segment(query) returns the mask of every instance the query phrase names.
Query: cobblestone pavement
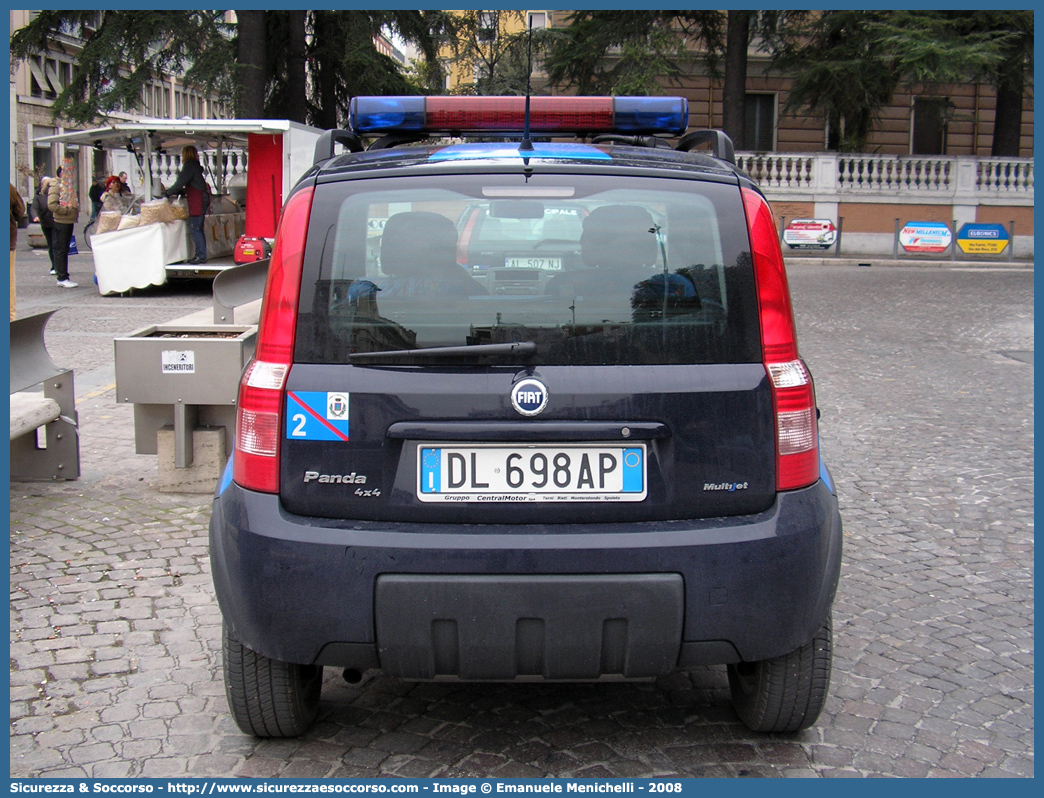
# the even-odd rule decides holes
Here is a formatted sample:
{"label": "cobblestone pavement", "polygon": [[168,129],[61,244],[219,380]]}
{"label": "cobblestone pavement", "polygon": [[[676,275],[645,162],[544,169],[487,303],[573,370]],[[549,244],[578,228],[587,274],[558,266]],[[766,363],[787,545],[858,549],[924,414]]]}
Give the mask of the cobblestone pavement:
{"label": "cobblestone pavement", "polygon": [[61,306],[47,332],[53,359],[76,367],[84,474],[76,483],[11,485],[11,775],[61,777],[372,776],[1033,776],[1033,277],[1031,269],[861,268],[853,264],[791,266],[803,353],[816,374],[825,455],[838,485],[845,525],[845,559],[835,614],[836,652],[831,698],[818,725],[797,735],[760,736],[746,731],[730,708],[724,668],[705,668],[646,684],[465,686],[406,683],[372,674],[353,687],[328,670],[319,721],[300,741],[261,741],[241,734],[227,715],[219,665],[219,623],[206,557],[209,497],[156,492],[156,457],[134,455],[131,406],[114,404],[111,338],[147,324],[165,322],[209,304],[205,285],[153,290],[122,298],[99,298],[90,282],[90,256],[73,257],[73,277],[83,286],[70,292],[55,288],[39,253],[19,252],[19,308],[23,312]]}

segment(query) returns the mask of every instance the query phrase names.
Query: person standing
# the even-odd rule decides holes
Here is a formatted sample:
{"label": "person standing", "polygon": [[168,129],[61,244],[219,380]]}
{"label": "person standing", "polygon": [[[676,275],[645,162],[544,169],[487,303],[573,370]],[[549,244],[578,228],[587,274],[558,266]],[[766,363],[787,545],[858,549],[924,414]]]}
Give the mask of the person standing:
{"label": "person standing", "polygon": [[16,316],[15,260],[16,242],[18,225],[25,214],[26,206],[15,186],[10,183],[11,209],[10,248],[10,321],[15,320]]}
{"label": "person standing", "polygon": [[65,166],[59,168],[56,174],[58,178],[50,182],[48,189],[48,207],[53,216],[54,222],[52,245],[57,284],[64,288],[75,288],[78,284],[70,279],[68,268],[68,256],[74,225],[78,219],[79,213],[75,182],[75,171],[71,168],[71,161],[67,159]]}
{"label": "person standing", "polygon": [[89,227],[94,224],[102,208],[102,194],[104,190],[103,185],[105,179],[103,175],[97,175],[89,190],[89,198],[91,202],[91,215],[87,227]]}
{"label": "person standing", "polygon": [[105,189],[101,196],[102,208],[105,211],[116,211],[122,214],[126,213],[130,208],[132,201],[132,196],[128,193],[124,192],[122,183],[119,177],[114,175],[108,178],[105,184]]}
{"label": "person standing", "polygon": [[53,247],[53,232],[54,220],[53,215],[48,206],[48,198],[47,191],[52,178],[46,176],[41,179],[39,190],[34,199],[32,209],[34,220],[40,224],[42,233],[46,241],[49,258],[51,265],[50,272],[51,276],[56,274],[54,263],[55,259]]}
{"label": "person standing", "polygon": [[206,180],[198,156],[195,146],[189,145],[182,149],[182,167],[176,181],[166,193],[167,198],[184,194],[187,201],[189,217],[188,222],[190,236],[194,250],[193,256],[187,263],[192,264],[204,264],[207,259],[204,227],[205,215],[209,204]]}

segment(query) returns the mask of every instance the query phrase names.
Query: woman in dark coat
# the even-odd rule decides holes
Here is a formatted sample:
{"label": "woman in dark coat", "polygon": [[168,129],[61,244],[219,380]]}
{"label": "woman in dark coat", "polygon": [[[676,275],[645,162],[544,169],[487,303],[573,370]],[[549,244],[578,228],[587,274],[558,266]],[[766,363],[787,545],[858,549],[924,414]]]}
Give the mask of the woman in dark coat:
{"label": "woman in dark coat", "polygon": [[44,176],[41,180],[39,190],[33,201],[32,208],[33,219],[40,224],[41,230],[47,244],[49,258],[51,265],[50,274],[55,275],[54,260],[54,253],[52,248],[54,219],[52,213],[48,207],[48,188],[52,178]]}
{"label": "woman in dark coat", "polygon": [[182,153],[182,167],[176,181],[166,192],[168,199],[174,196],[185,194],[187,202],[189,217],[188,221],[190,237],[194,248],[194,257],[187,262],[191,264],[201,264],[206,262],[206,240],[204,230],[204,223],[207,206],[207,186],[196,148],[190,145],[184,147]]}

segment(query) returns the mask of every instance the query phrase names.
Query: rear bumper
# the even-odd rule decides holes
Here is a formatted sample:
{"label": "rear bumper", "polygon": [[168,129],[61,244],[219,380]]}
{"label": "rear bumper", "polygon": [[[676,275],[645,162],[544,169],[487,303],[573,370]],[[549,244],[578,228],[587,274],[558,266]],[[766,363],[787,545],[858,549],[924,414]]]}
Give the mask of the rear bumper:
{"label": "rear bumper", "polygon": [[[437,525],[336,521],[289,515],[281,509],[278,497],[247,491],[231,482],[215,500],[210,527],[211,568],[222,615],[245,645],[273,659],[360,669],[383,667],[388,673],[415,679],[454,674],[466,678],[513,678],[527,675],[525,665],[512,672],[510,662],[531,662],[542,645],[550,663],[542,675],[553,678],[590,678],[588,665],[555,670],[557,661],[589,662],[593,644],[605,660],[633,662],[637,651],[656,650],[646,658],[655,665],[608,670],[632,677],[653,676],[677,666],[765,659],[788,653],[809,641],[824,622],[832,604],[840,570],[842,533],[836,498],[822,481],[806,489],[783,494],[769,511],[745,517],[610,525]],[[590,637],[585,618],[612,636],[631,640],[607,649],[597,639],[583,650],[554,654],[559,641]],[[439,648],[442,615],[452,615],[452,643]],[[447,653],[464,657],[455,667],[432,665]],[[503,664],[475,670],[473,663],[485,660]]]}

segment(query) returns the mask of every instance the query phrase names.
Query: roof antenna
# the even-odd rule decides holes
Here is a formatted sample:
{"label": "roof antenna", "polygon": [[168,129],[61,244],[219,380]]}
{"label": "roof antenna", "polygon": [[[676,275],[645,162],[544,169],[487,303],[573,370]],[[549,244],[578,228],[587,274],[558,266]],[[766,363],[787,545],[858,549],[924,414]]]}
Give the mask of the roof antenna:
{"label": "roof antenna", "polygon": [[531,90],[532,56],[533,17],[531,15],[529,19],[527,63],[527,82],[525,100],[523,137],[519,147],[519,152],[530,152],[534,150],[533,144],[530,135],[530,112]]}

